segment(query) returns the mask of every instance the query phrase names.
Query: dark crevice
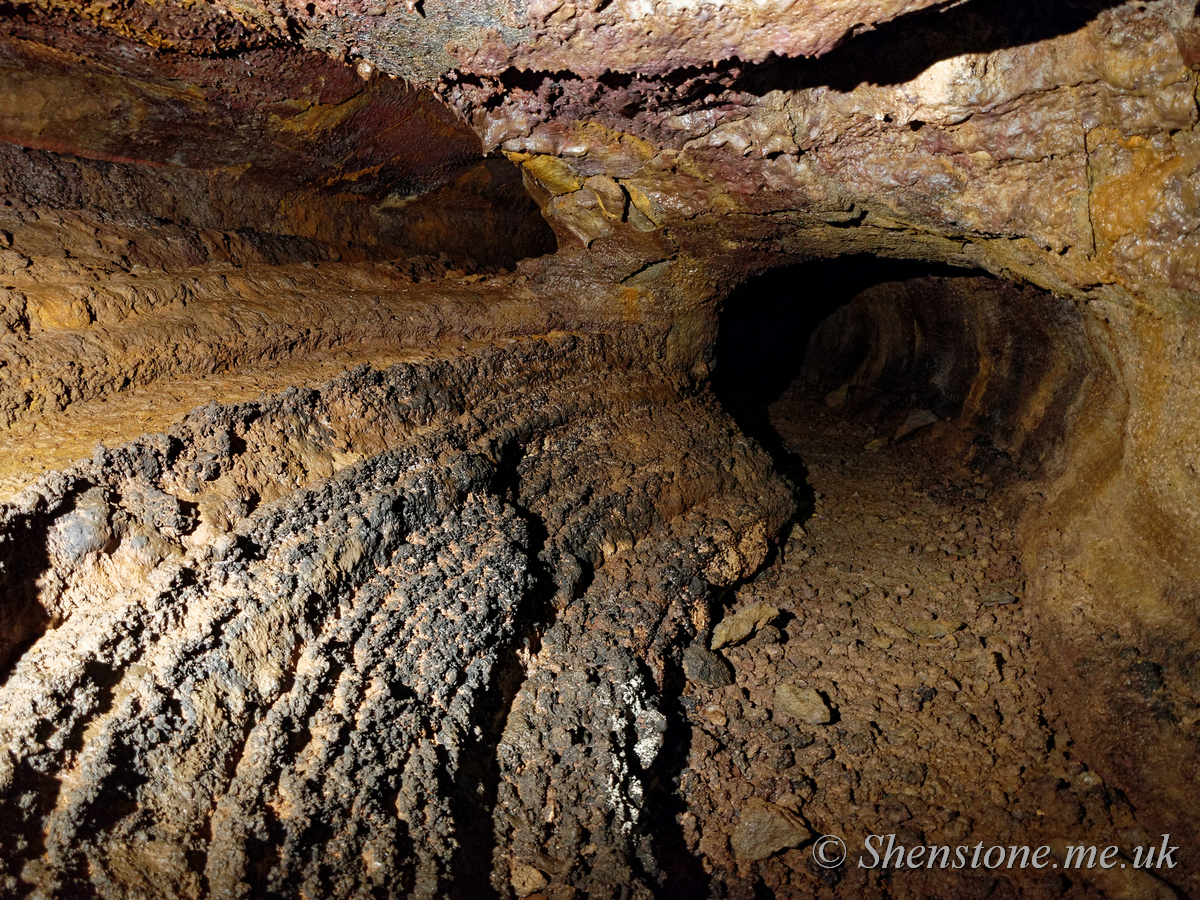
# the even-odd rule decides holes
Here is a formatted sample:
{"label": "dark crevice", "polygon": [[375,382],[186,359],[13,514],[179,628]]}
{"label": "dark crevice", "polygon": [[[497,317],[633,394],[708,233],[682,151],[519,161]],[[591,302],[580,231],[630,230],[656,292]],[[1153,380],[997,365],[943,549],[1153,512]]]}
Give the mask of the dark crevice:
{"label": "dark crevice", "polygon": [[653,839],[656,860],[660,868],[662,880],[657,894],[663,900],[684,900],[705,896],[707,880],[701,860],[689,850],[679,818],[688,811],[688,803],[680,788],[681,775],[687,767],[693,739],[693,729],[683,705],[685,679],[681,666],[675,665],[665,668],[661,710],[667,721],[663,746],[647,774],[645,787],[647,828]]}
{"label": "dark crevice", "polygon": [[1078,31],[1107,10],[1123,5],[1122,0],[1080,0],[1033,6],[1020,0],[976,0],[947,9],[934,7],[891,20],[852,38],[820,58],[776,58],[746,71],[730,88],[761,96],[776,89],[802,89],[826,86],[846,93],[862,84],[895,85],[907,83],[938,62],[969,54],[985,54],[1046,41]]}
{"label": "dark crevice", "polygon": [[450,900],[488,900],[500,897],[491,881],[497,848],[496,816],[501,774],[498,749],[512,706],[526,678],[525,666],[518,652],[522,642],[532,652],[539,650],[541,637],[556,619],[553,599],[557,591],[555,573],[545,559],[549,533],[544,523],[521,502],[521,466],[527,448],[515,439],[501,447],[489,491],[518,508],[529,532],[528,554],[532,584],[524,599],[524,607],[517,618],[519,632],[514,642],[500,650],[488,687],[474,703],[473,725],[477,730],[477,740],[461,754],[457,783],[448,792],[459,845],[450,863],[451,878],[446,889]]}
{"label": "dark crevice", "polygon": [[[47,850],[47,834],[42,827],[43,819],[56,807],[63,783],[57,778],[38,771],[26,762],[15,767],[11,783],[6,792],[7,796],[0,804],[0,809],[8,823],[0,836],[0,849],[7,872],[19,871],[25,862],[42,858]],[[21,882],[15,886],[15,897],[31,896],[36,890],[32,885]],[[19,804],[20,812],[14,809]]]}
{"label": "dark crevice", "polygon": [[[49,529],[54,517],[70,513],[74,508],[74,495],[64,505],[52,513],[35,513],[27,517],[16,518],[0,536],[0,686],[4,685],[21,657],[51,625],[50,615],[42,604],[39,579],[52,568],[47,546]],[[78,486],[78,494],[92,486],[84,483]]]}

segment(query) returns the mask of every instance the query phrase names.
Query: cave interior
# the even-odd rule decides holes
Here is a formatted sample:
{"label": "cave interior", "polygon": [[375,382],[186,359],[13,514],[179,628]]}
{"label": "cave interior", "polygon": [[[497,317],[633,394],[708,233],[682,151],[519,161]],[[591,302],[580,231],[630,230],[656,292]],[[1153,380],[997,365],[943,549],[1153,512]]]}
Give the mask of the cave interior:
{"label": "cave interior", "polygon": [[9,0],[0,4],[0,809],[0,897],[924,898],[1200,898],[1200,563],[1200,7],[1183,0],[1063,0],[1034,9],[1016,0],[160,0]]}

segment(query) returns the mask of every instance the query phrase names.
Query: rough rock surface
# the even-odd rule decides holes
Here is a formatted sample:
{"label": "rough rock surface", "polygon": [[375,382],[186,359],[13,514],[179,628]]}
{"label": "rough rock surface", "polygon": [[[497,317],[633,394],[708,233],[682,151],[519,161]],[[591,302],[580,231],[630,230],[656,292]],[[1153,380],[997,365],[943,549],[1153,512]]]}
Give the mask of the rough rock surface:
{"label": "rough rock surface", "polygon": [[[773,599],[738,595],[785,534],[796,497],[771,466],[787,471],[803,499],[805,477],[759,409],[730,420],[709,391],[718,334],[750,301],[729,291],[766,268],[860,254],[969,268],[992,277],[906,279],[864,292],[814,332],[802,385],[856,423],[877,465],[916,451],[991,479],[1027,576],[1024,586],[990,585],[984,624],[952,604],[853,641],[1002,643],[1017,662],[988,682],[1034,719],[953,718],[950,734],[992,742],[1002,807],[1026,809],[1023,792],[1058,803],[1051,843],[1121,832],[1195,833],[1200,716],[1196,330],[1200,282],[1200,18],[1185,0],[1089,0],[1032,7],[1017,0],[776,2],[370,0],[264,3],[17,1],[0,12],[0,684],[2,893],[29,894],[539,895],[556,898],[816,889],[791,849],[729,856],[720,822],[742,805],[723,784],[750,749],[710,748],[697,730],[722,720],[738,735],[773,709],[776,686],[746,705],[745,655],[828,651],[880,597]],[[841,680],[810,684],[829,709],[822,739],[775,737],[816,767],[860,745]],[[913,767],[896,777],[923,796],[873,800],[885,822],[952,828],[951,804]],[[739,680],[713,652],[713,622],[758,599],[788,614],[724,646]],[[755,338],[764,356],[795,310],[823,319],[831,286],[799,282]],[[953,888],[1148,895],[1152,889],[1111,882]],[[762,801],[814,823],[813,786],[799,780]],[[690,690],[724,693],[692,732],[672,698]],[[705,796],[675,782],[689,753],[712,757]],[[1200,894],[1198,850],[1185,846],[1176,888]],[[900,693],[899,713],[918,717],[945,697]],[[798,631],[819,609],[851,625]],[[988,820],[988,838],[1033,832]],[[825,765],[821,785],[848,785],[845,773]],[[848,880],[830,890],[892,890]]]}
{"label": "rough rock surface", "polygon": [[[5,890],[34,887],[47,894],[192,896],[238,893],[441,896],[451,888],[468,896],[492,845],[504,863],[562,859],[561,877],[597,897],[655,872],[628,868],[637,855],[652,860],[647,834],[632,830],[666,725],[657,709],[655,680],[706,615],[706,575],[719,584],[751,573],[765,554],[762,529],[789,516],[792,502],[759,451],[732,445],[733,427],[703,398],[685,402],[653,371],[621,376],[636,339],[598,338],[535,339],[423,366],[360,367],[317,390],[289,392],[250,404],[204,407],[167,434],[149,436],[38,481],[5,509],[6,675],[3,688]],[[608,478],[549,478],[562,467],[604,467]],[[711,510],[732,502],[743,513],[715,523]],[[595,856],[587,867],[576,866],[586,833]],[[28,558],[28,541],[42,540],[47,557]],[[641,464],[648,454],[671,474]],[[485,826],[496,803],[496,833]]]}
{"label": "rough rock surface", "polygon": [[764,603],[755,603],[725,617],[714,627],[710,646],[715,650],[725,646],[742,642],[752,634],[778,617],[779,610]]}
{"label": "rough rock surface", "polygon": [[765,859],[781,850],[798,846],[808,841],[813,835],[799,818],[788,810],[753,796],[740,810],[739,819],[731,840],[733,852],[740,860],[753,861]]}
{"label": "rough rock surface", "polygon": [[[692,874],[692,895],[720,897],[915,898],[1001,897],[1171,897],[1181,869],[1134,870],[1131,860],[1162,839],[1147,816],[1093,769],[1036,677],[1040,647],[1053,638],[1038,628],[1015,541],[1009,481],[985,454],[972,466],[944,456],[941,442],[926,434],[885,453],[864,450],[873,435],[899,421],[900,413],[851,419],[833,413],[799,381],[772,409],[772,419],[790,450],[802,455],[815,493],[813,515],[792,533],[773,562],[731,598],[738,602],[768,602],[782,609],[785,624],[725,653],[736,674],[729,686],[689,685],[681,701],[691,733],[679,787],[688,804],[681,820],[685,844],[700,862]],[[924,846],[963,847],[967,862],[981,841],[984,849],[1015,845],[1044,846],[1043,868],[929,867],[923,849],[910,867],[907,852]],[[831,724],[813,725],[792,717],[779,703],[780,690],[800,681],[827,695],[838,713]],[[844,840],[848,863],[828,870],[815,864],[813,840],[784,844],[785,826],[798,820],[814,835],[834,835]],[[1063,868],[1066,845],[1116,846],[1127,868]],[[957,618],[962,628],[936,637],[913,634],[912,622]],[[1015,604],[986,605],[998,585],[1025,596]],[[889,840],[906,851],[905,865],[881,865]]]}

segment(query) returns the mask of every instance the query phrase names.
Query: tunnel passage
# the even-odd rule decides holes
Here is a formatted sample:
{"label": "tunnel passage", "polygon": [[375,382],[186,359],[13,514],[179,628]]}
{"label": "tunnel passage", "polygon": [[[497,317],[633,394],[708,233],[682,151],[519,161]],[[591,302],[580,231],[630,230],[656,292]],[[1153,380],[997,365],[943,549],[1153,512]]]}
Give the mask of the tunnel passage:
{"label": "tunnel passage", "polygon": [[[0,8],[0,429],[9,452],[0,457],[0,895],[426,895],[574,898],[897,895],[1164,896],[1165,880],[917,881],[816,871],[807,843],[817,831],[894,832],[901,841],[1148,845],[1151,835],[1196,831],[1200,547],[1196,445],[1200,21],[1190,0],[1067,3],[1029,9],[1014,0],[728,3],[707,19],[672,3],[132,3],[16,1]],[[748,272],[789,260],[865,253],[939,260],[959,268],[862,278],[814,334],[809,366],[746,406],[716,403],[706,384],[719,296]],[[853,255],[820,278],[846,286],[877,264]],[[798,524],[780,470],[807,484]],[[718,347],[717,378],[747,372]],[[910,414],[938,420],[901,437]],[[982,270],[1040,289],[977,279]]]}
{"label": "tunnel passage", "polygon": [[777,268],[746,281],[723,301],[719,338],[715,348],[714,391],[742,428],[776,452],[780,449],[767,411],[795,381],[804,391],[842,413],[876,425],[883,435],[894,434],[911,414],[925,426],[947,420],[974,436],[975,455],[1022,465],[1028,473],[1054,463],[1047,456],[1070,429],[1086,386],[1098,375],[1082,317],[1073,302],[1032,287],[941,264],[856,255]]}
{"label": "tunnel passage", "polygon": [[[746,282],[724,301],[714,384],[727,409],[768,446],[800,490],[799,520],[764,570],[726,595],[711,642],[712,654],[685,691],[693,731],[684,794],[698,824],[684,835],[734,885],[756,886],[776,896],[971,896],[996,891],[1016,896],[1175,895],[1158,877],[1140,872],[1116,881],[1076,873],[1050,880],[1035,874],[883,870],[867,849],[869,835],[888,835],[902,847],[1044,844],[1060,858],[1065,835],[1122,833],[1148,847],[1155,823],[1154,806],[1139,807],[1095,770],[1109,763],[1094,741],[1077,742],[1061,710],[1076,701],[1052,664],[1062,644],[1091,637],[1046,631],[1045,596],[1023,564],[1044,523],[1030,488],[1058,466],[1095,382],[1104,378],[1079,307],[1062,297],[985,275],[906,262],[853,257],[780,269]],[[788,829],[840,835],[863,862],[820,884],[804,879],[799,851],[776,851]],[[705,833],[725,803],[748,810],[726,846],[717,847]]]}
{"label": "tunnel passage", "polygon": [[[1162,794],[1130,777],[1147,744],[1123,751],[1110,743],[1112,702],[1126,715],[1167,722],[1188,696],[1167,691],[1171,649],[1146,647],[1125,631],[1103,632],[1078,611],[1089,602],[1080,583],[1109,546],[1093,532],[1070,536],[1070,503],[1106,486],[1111,458],[1080,468],[1079,446],[1109,446],[1104,422],[1125,412],[1102,326],[1087,304],[977,272],[855,257],[791,266],[745,282],[723,302],[713,387],[744,430],[760,439],[799,489],[799,521],[766,569],[728,595],[712,645],[732,667],[730,689],[715,681],[695,694],[697,739],[690,760],[692,809],[720,809],[724,767],[741,769],[757,796],[773,791],[780,798],[750,821],[782,823],[799,807],[814,832],[892,833],[914,844],[1031,840],[1058,848],[1069,832],[1121,833],[1145,847],[1164,831]],[[1035,897],[1088,891],[1174,896],[1162,881],[1142,875],[1090,885],[1084,876],[1052,884],[1005,876],[1006,889]],[[909,875],[892,886],[922,896],[981,889],[971,883]],[[1157,739],[1170,743],[1155,756],[1163,768],[1189,766],[1186,739],[1164,724]],[[735,833],[725,864],[732,875],[760,851],[747,833]],[[1092,548],[1063,565],[1044,565],[1046,548],[1059,542]],[[847,876],[831,894],[880,891],[869,871]],[[779,893],[797,884],[785,866],[761,864],[760,875]],[[780,727],[773,742],[756,738],[763,709]],[[1104,658],[1113,643],[1123,643],[1123,656]],[[1094,677],[1105,685],[1097,704]]]}
{"label": "tunnel passage", "polygon": [[[855,322],[858,327],[843,336],[843,357],[829,354],[823,345],[810,354],[818,330],[829,339],[843,331],[834,316],[862,292],[881,283],[911,280],[934,273],[959,276],[963,272],[947,266],[862,254],[817,260],[771,269],[740,284],[722,303],[718,336],[714,349],[713,390],[743,431],[759,440],[800,487],[804,482],[799,460],[784,448],[769,421],[768,409],[802,373],[809,389],[819,392],[827,383],[851,376],[855,356],[889,352],[886,345],[870,338],[884,336],[866,322]],[[903,390],[893,382],[863,386],[874,391]]]}

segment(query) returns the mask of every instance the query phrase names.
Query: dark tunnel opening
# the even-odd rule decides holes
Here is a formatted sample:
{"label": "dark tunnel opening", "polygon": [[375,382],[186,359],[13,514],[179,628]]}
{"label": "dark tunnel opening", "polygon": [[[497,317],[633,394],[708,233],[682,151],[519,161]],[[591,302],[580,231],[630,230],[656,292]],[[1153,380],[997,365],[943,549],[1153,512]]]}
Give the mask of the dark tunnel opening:
{"label": "dark tunnel opening", "polygon": [[[881,284],[925,278],[947,278],[980,276],[981,272],[935,263],[858,254],[836,258],[815,260],[770,270],[741,283],[724,301],[721,312],[720,331],[715,350],[716,364],[712,384],[717,397],[744,433],[754,438],[770,453],[780,471],[794,483],[802,508],[811,501],[805,494],[805,472],[802,460],[787,448],[770,421],[769,408],[802,374],[813,391],[829,379],[817,369],[805,372],[811,342],[819,327],[864,291]],[[864,355],[870,352],[865,339],[850,353]]]}
{"label": "dark tunnel opening", "polygon": [[771,406],[786,394],[817,402],[821,409],[868,428],[879,449],[893,446],[934,425],[942,439],[954,434],[946,448],[967,465],[999,476],[1005,470],[1053,476],[1058,449],[1071,429],[1099,368],[1076,303],[1042,289],[963,268],[863,254],[805,263],[768,272],[742,284],[724,301],[715,351],[714,392],[743,432],[758,441],[799,491],[797,499],[805,507],[805,469],[799,457],[784,444],[772,422]]}
{"label": "dark tunnel opening", "polygon": [[717,365],[712,384],[723,404],[743,423],[765,418],[765,407],[775,400],[802,371],[809,340],[819,325],[838,309],[866,289],[886,282],[901,282],[923,277],[970,277],[985,274],[944,264],[880,257],[868,253],[818,260],[770,270],[741,283],[724,301],[721,312],[721,328],[716,348]]}

